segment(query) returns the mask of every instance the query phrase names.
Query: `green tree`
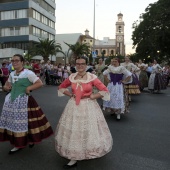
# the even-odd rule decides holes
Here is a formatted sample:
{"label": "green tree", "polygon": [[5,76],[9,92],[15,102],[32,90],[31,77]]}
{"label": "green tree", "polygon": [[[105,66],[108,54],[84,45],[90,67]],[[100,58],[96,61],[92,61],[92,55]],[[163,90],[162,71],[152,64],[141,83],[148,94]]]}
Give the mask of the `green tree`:
{"label": "green tree", "polygon": [[31,54],[27,53],[24,55],[24,58],[25,60],[30,62],[32,60],[33,56]]}
{"label": "green tree", "polygon": [[63,53],[64,55],[64,52],[63,52],[60,44],[55,42],[55,40],[43,39],[39,39],[39,42],[34,45],[33,49],[30,50],[30,53],[33,55],[40,55],[44,58],[43,59],[45,62],[49,60],[49,56],[51,55],[55,55],[59,52]]}
{"label": "green tree", "polygon": [[152,4],[148,4],[150,5],[145,9],[145,13],[141,14],[139,18],[139,21],[134,22],[133,24],[133,28],[134,30],[132,36],[133,44],[135,48],[136,46],[136,52],[138,56],[141,59],[147,59],[150,55],[152,59],[156,59],[159,61],[170,61],[170,9],[170,1],[168,0],[158,0],[158,1]]}
{"label": "green tree", "polygon": [[89,55],[91,51],[90,50],[90,46],[89,45],[85,43],[86,44],[82,44],[78,42],[75,44],[69,44],[65,42],[65,44],[69,47],[68,52],[68,54],[70,50],[71,52],[70,61],[73,62],[77,59],[76,58],[80,56],[80,55],[84,55],[89,56]]}

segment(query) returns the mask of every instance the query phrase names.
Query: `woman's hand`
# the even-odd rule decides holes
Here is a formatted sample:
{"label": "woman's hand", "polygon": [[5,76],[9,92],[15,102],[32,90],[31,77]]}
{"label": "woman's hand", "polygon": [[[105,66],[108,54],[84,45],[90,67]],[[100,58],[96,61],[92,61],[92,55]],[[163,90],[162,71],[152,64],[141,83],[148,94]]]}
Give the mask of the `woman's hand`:
{"label": "woman's hand", "polygon": [[127,83],[125,80],[120,81],[124,84]]}
{"label": "woman's hand", "polygon": [[90,99],[93,100],[95,99],[95,94],[93,92],[90,96]]}
{"label": "woman's hand", "polygon": [[90,96],[90,99],[93,100],[103,97],[100,93],[94,93],[96,94],[92,93]]}
{"label": "woman's hand", "polygon": [[6,91],[10,91],[12,88],[12,86],[10,85],[6,85],[2,87],[4,88],[3,89]]}
{"label": "woman's hand", "polygon": [[75,98],[76,97],[75,94],[70,94],[69,97],[72,98],[72,97]]}
{"label": "woman's hand", "polygon": [[29,86],[26,88],[26,94],[29,95],[31,90]]}

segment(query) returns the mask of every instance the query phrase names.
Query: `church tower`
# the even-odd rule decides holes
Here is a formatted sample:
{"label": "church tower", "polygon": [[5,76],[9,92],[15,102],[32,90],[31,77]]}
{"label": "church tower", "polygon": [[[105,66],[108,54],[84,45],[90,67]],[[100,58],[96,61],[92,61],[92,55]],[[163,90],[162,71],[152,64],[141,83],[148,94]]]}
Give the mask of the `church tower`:
{"label": "church tower", "polygon": [[118,19],[116,23],[116,54],[120,55],[125,56],[125,51],[124,36],[124,27],[125,25],[123,19],[123,14],[120,13],[117,15]]}

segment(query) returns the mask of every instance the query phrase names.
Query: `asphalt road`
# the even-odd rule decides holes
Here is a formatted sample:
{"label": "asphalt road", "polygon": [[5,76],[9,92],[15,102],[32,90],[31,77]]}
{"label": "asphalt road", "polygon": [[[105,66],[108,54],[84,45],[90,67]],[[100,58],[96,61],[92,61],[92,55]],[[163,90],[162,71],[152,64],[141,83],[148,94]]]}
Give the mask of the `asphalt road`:
{"label": "asphalt road", "polygon": [[[78,162],[77,168],[72,168],[79,170],[170,170],[170,87],[160,94],[150,94],[146,91],[141,94],[136,96],[132,96],[132,100],[130,109],[130,113],[123,116],[120,121],[116,121],[116,118],[111,116],[109,112],[104,112],[105,117],[111,131],[114,143],[112,151],[104,157],[97,159]],[[28,148],[28,147],[13,155],[8,155],[8,151],[12,148],[9,142],[0,143],[0,170],[63,170],[62,166],[69,161],[61,157],[56,152],[54,146],[54,136],[51,137],[34,146],[32,149]],[[57,86],[46,86],[32,93],[33,95],[43,110],[52,126],[55,131],[55,129],[60,116],[66,104],[68,97],[57,97]],[[0,109],[1,111],[5,96],[5,92],[0,92]]]}

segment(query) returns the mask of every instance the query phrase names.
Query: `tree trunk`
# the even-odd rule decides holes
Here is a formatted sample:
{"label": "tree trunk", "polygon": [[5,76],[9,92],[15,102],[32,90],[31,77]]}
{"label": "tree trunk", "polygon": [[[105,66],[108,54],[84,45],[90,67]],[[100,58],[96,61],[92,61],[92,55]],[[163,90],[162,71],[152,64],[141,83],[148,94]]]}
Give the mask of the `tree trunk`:
{"label": "tree trunk", "polygon": [[48,60],[49,62],[49,56],[43,56],[43,59],[46,64]]}

